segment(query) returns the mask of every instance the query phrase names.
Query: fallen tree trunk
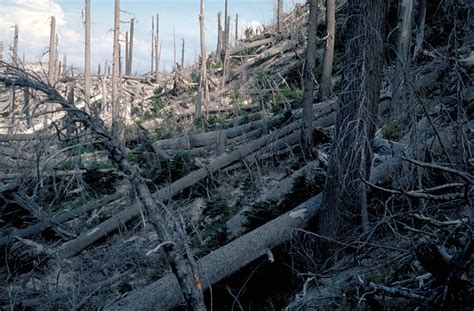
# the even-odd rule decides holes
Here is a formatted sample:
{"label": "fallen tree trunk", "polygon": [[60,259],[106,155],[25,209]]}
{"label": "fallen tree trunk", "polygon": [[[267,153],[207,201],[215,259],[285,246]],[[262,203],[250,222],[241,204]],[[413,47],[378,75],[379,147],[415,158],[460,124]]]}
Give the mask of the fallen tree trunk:
{"label": "fallen tree trunk", "polygon": [[49,220],[42,221],[23,229],[19,229],[12,232],[5,236],[0,237],[0,248],[5,246],[16,237],[24,238],[35,234],[39,233],[47,228],[55,225],[56,224],[61,224],[67,221],[103,206],[108,204],[113,201],[117,200],[122,194],[116,193],[115,194],[107,196],[91,203],[85,205],[81,207],[75,208],[69,211],[65,212],[60,215],[53,217]]}
{"label": "fallen tree trunk", "polygon": [[231,56],[232,55],[254,48],[269,44],[274,42],[275,41],[275,37],[269,37],[271,38],[267,38],[255,41],[248,43],[243,43],[236,46],[228,50],[227,54]]}
{"label": "fallen tree trunk", "polygon": [[49,137],[51,136],[40,135],[36,133],[29,133],[27,134],[0,134],[0,142],[22,141],[39,140],[43,140],[51,138]]}
{"label": "fallen tree trunk", "polygon": [[[270,249],[289,241],[293,230],[305,228],[310,220],[314,218],[320,211],[320,194],[301,204],[292,210],[222,247],[202,258],[198,261],[205,290],[218,282],[225,279],[267,253]],[[121,299],[106,307],[105,310],[169,310],[185,302],[179,288],[177,280],[173,274],[169,274],[159,280],[143,288],[128,294],[125,298]]]}
{"label": "fallen tree trunk", "polygon": [[[274,200],[279,201],[291,190],[294,183],[297,178],[310,174],[316,169],[320,166],[319,159],[314,161],[310,162],[286,178],[283,179],[276,185],[259,197],[255,202],[262,202],[270,200]],[[227,221],[226,225],[228,234],[230,238],[234,238],[240,235],[243,231],[244,227],[243,225],[246,219],[244,213],[252,209],[252,204],[243,208],[235,215]]]}

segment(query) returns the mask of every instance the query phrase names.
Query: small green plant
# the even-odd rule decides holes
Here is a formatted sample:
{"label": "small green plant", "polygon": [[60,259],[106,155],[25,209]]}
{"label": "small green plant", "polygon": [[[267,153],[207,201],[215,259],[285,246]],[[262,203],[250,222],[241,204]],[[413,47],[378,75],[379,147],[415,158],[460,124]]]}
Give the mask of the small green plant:
{"label": "small green plant", "polygon": [[406,123],[402,120],[396,120],[398,121],[389,122],[385,124],[382,128],[382,136],[387,139],[390,140],[394,140],[396,141],[400,139],[403,135],[404,134],[407,127]]}

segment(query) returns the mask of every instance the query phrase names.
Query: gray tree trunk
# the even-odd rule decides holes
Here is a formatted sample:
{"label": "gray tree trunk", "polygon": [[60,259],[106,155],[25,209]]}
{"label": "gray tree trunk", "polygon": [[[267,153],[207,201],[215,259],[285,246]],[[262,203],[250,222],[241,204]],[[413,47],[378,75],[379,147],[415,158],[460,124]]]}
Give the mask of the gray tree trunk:
{"label": "gray tree trunk", "polygon": [[120,0],[115,0],[114,17],[114,26],[113,49],[113,57],[112,80],[112,135],[119,143],[123,143],[123,127],[121,115],[121,106],[119,92],[120,59],[120,48],[119,44],[120,26]]}
{"label": "gray tree trunk", "polygon": [[223,45],[223,49],[224,53],[227,51],[228,47],[229,26],[228,21],[228,13],[229,15],[228,8],[228,0],[225,0],[224,19],[224,30]]}
{"label": "gray tree trunk", "polygon": [[56,36],[55,32],[56,24],[55,17],[51,15],[50,34],[49,50],[48,69],[48,76],[50,84],[54,84],[55,64],[55,44]]}
{"label": "gray tree trunk", "polygon": [[125,32],[125,75],[128,76],[128,71],[129,63],[128,65],[129,59],[129,32]]}
{"label": "gray tree trunk", "polygon": [[91,72],[91,68],[90,53],[91,53],[90,46],[90,21],[91,23],[90,16],[90,0],[85,0],[85,48],[84,79],[85,83],[84,87],[84,91],[86,106],[90,105],[90,100],[91,80],[90,76]]}
{"label": "gray tree trunk", "polygon": [[185,69],[184,68],[185,51],[185,41],[183,37],[182,40],[182,44],[181,59],[181,70]]}
{"label": "gray tree trunk", "polygon": [[416,39],[415,46],[413,54],[413,61],[415,61],[419,53],[423,48],[424,35],[426,22],[426,18],[427,0],[419,0],[418,3],[418,10],[416,21]]}
{"label": "gray tree trunk", "polygon": [[159,78],[159,74],[160,70],[159,69],[160,59],[161,49],[159,49],[159,13],[157,13],[156,18],[156,25],[155,52],[155,76],[157,82],[158,84]]}
{"label": "gray tree trunk", "polygon": [[334,237],[354,228],[362,217],[362,223],[365,231],[368,226],[366,199],[366,191],[360,179],[364,178],[369,181],[372,156],[370,144],[375,134],[375,122],[382,78],[384,54],[384,26],[386,10],[386,0],[348,0],[348,39],[346,47],[346,58],[341,89],[344,91],[339,96],[332,154],[329,161],[326,181],[322,204],[323,208],[322,214],[319,220],[318,231],[325,236]]}
{"label": "gray tree trunk", "polygon": [[312,126],[312,115],[313,117],[312,108],[315,75],[314,77],[314,71],[316,59],[316,52],[317,48],[316,43],[316,36],[318,21],[318,0],[310,0],[310,9],[308,23],[308,35],[306,56],[304,76],[304,93],[303,116],[303,137],[304,147],[307,152],[311,150]]}
{"label": "gray tree trunk", "polygon": [[200,34],[201,56],[201,72],[200,87],[199,98],[196,102],[195,113],[195,120],[198,121],[202,116],[202,107],[206,105],[208,96],[207,85],[207,60],[205,40],[205,22],[204,7],[205,5],[204,0],[200,0],[200,13],[199,17],[200,27]]}
{"label": "gray tree trunk", "polygon": [[410,46],[412,30],[413,10],[413,0],[399,0],[398,13],[398,32],[397,53],[397,63],[393,78],[393,87],[391,109],[392,107],[392,118],[398,118],[405,110],[407,99],[403,90],[406,86],[406,82],[409,76],[410,68]]}
{"label": "gray tree trunk", "polygon": [[218,12],[217,17],[218,24],[217,45],[216,50],[218,54],[221,52],[222,48],[222,24],[221,19],[222,13],[220,12]]}
{"label": "gray tree trunk", "polygon": [[151,68],[150,72],[152,76],[154,74],[154,70],[155,50],[155,31],[154,22],[154,18],[152,15],[152,20],[151,39]]}
{"label": "gray tree trunk", "polygon": [[129,48],[129,52],[128,67],[126,71],[127,76],[132,74],[133,55],[133,51],[134,33],[134,26],[135,20],[133,17],[130,22],[130,29]]}
{"label": "gray tree trunk", "polygon": [[18,49],[19,33],[19,29],[17,24],[15,24],[14,29],[14,34],[13,47],[12,56],[12,60],[15,65],[18,63]]}
{"label": "gray tree trunk", "polygon": [[331,82],[334,52],[335,28],[335,13],[336,7],[335,0],[326,0],[326,19],[327,35],[325,51],[323,63],[322,68],[321,81],[319,87],[319,93],[318,97],[319,101],[325,101],[329,99],[331,92]]}
{"label": "gray tree trunk", "polygon": [[238,38],[239,32],[239,27],[238,29],[239,25],[238,23],[239,21],[239,16],[240,15],[236,14],[235,25],[235,37],[234,42],[235,40],[235,45],[237,45]]}
{"label": "gray tree trunk", "polygon": [[283,0],[278,0],[277,3],[277,28],[276,30],[279,34],[282,30],[283,18]]}

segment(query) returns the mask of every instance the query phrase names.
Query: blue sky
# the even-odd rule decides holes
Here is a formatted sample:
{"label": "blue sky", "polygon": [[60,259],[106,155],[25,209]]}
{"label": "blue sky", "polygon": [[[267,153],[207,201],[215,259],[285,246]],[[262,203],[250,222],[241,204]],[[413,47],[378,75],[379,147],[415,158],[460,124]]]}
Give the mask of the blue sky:
{"label": "blue sky", "polygon": [[[82,13],[84,6],[84,0],[0,0],[0,41],[4,41],[5,49],[4,55],[8,53],[7,48],[11,45],[13,34],[12,24],[18,23],[20,28],[20,36],[19,53],[21,57],[24,53],[27,61],[47,60],[47,55],[43,55],[49,43],[49,21],[51,14],[56,16],[60,38],[60,55],[67,53],[68,61],[78,67],[82,67],[83,59],[83,36]],[[158,11],[160,15],[160,36],[163,44],[162,61],[162,69],[170,69],[173,61],[173,28],[175,28],[178,48],[178,59],[180,59],[180,50],[181,38],[185,38],[186,46],[185,63],[191,64],[199,52],[199,29],[198,25],[199,5],[199,0],[121,0],[121,32],[128,31],[130,18],[135,17],[137,23],[135,27],[134,72],[142,73],[150,70],[150,55],[151,19]],[[98,62],[102,63],[112,58],[112,48],[114,0],[91,0],[92,12],[91,16],[92,24],[92,68],[95,72]],[[260,23],[268,23],[272,21],[274,0],[229,0],[229,8],[234,26],[235,13],[239,13],[240,29],[250,25],[255,27]],[[207,0],[205,5],[206,25],[207,32],[206,37],[208,51],[214,50],[216,45],[217,11],[224,11],[224,0]],[[290,10],[294,3],[301,3],[305,0],[285,0],[285,7],[286,11]]]}

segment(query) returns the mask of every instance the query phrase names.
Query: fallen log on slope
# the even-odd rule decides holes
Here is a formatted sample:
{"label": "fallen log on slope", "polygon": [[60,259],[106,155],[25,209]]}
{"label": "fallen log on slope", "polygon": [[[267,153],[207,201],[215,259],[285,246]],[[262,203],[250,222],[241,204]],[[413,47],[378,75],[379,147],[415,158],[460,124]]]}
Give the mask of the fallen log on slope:
{"label": "fallen log on slope", "polygon": [[12,231],[8,235],[0,237],[0,247],[5,246],[16,237],[23,238],[39,233],[44,230],[56,224],[61,224],[67,221],[110,203],[116,200],[121,196],[119,193],[115,193],[88,204],[71,210],[63,213],[57,216],[53,217],[49,220],[42,221],[35,224],[26,228]]}
{"label": "fallen log on slope", "polygon": [[[203,281],[204,289],[208,289],[213,285],[243,268],[257,259],[265,255],[273,248],[289,241],[293,230],[305,228],[310,220],[314,218],[320,211],[320,205],[321,195],[317,195],[292,210],[222,247],[200,259],[198,263]],[[184,303],[183,297],[174,274],[169,274],[159,280],[139,290],[129,293],[126,297],[115,302],[105,308],[105,310],[169,310]]]}
{"label": "fallen log on slope", "polygon": [[[301,120],[288,125],[279,130],[274,133],[268,134],[258,139],[244,145],[230,153],[221,155],[215,159],[207,166],[194,171],[187,175],[154,193],[153,198],[160,201],[166,201],[170,199],[181,191],[197,183],[210,175],[260,149],[268,144],[273,140],[276,140],[301,127]],[[67,258],[75,255],[96,241],[110,233],[140,214],[140,209],[136,204],[127,209],[118,213],[95,227],[85,232],[75,239],[67,242],[58,248],[58,253],[62,256]]]}
{"label": "fallen log on slope", "polygon": [[[289,176],[283,179],[276,185],[259,197],[255,202],[262,202],[272,200],[280,201],[291,189],[296,180],[302,176],[306,176],[312,173],[316,169],[320,167],[319,159],[314,161],[310,162]],[[230,238],[234,238],[240,235],[243,231],[246,218],[244,214],[252,209],[252,204],[243,208],[235,215],[227,221],[226,225],[228,234]]]}

